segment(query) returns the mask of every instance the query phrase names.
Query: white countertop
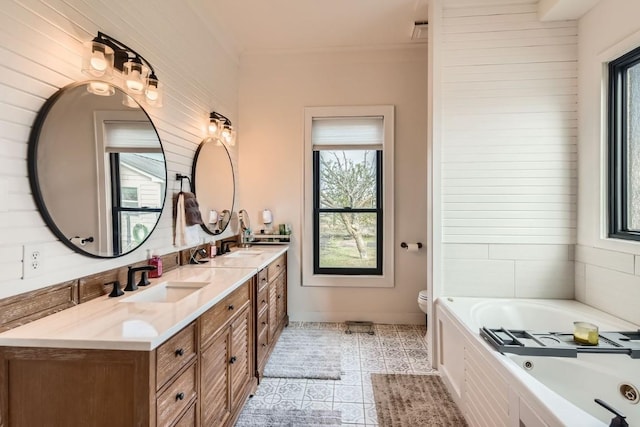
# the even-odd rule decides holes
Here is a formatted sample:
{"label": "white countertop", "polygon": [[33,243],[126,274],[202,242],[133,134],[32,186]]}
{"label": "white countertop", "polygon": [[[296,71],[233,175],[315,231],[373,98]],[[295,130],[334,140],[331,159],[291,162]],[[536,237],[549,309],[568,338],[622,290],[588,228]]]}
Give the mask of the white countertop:
{"label": "white countertop", "polygon": [[260,270],[265,267],[279,256],[288,250],[288,245],[277,245],[269,246],[263,245],[257,246],[258,245],[247,248],[243,248],[235,249],[233,252],[207,259],[207,262],[190,266],[197,267],[210,267],[219,268],[223,267],[230,268],[253,268]]}
{"label": "white countertop", "polygon": [[[187,265],[163,274],[162,278],[150,279],[151,285],[112,299],[106,295],[10,330],[0,334],[0,346],[132,350],[153,350],[229,294],[286,251],[287,247],[262,247],[258,248],[239,249],[238,252],[250,250],[262,252],[230,257],[226,254],[199,265]],[[126,298],[139,294],[167,281],[209,282],[206,286],[199,288],[177,302],[126,302]]]}

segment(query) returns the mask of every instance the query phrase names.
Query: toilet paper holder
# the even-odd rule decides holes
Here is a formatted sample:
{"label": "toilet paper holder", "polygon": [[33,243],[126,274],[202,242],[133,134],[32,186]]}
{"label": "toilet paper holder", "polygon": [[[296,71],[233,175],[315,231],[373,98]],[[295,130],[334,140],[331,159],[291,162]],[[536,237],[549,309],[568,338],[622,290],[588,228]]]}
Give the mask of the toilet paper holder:
{"label": "toilet paper holder", "polygon": [[[401,242],[400,247],[406,249],[409,247],[407,243],[405,242]],[[421,249],[423,245],[422,244],[421,242],[417,242],[416,244],[419,249]]]}

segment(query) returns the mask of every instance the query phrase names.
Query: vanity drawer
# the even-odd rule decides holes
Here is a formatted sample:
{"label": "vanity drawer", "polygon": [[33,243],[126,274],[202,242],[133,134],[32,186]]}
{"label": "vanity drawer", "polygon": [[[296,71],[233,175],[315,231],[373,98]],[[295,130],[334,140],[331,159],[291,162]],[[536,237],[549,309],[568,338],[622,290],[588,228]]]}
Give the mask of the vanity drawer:
{"label": "vanity drawer", "polygon": [[258,290],[260,290],[264,288],[268,283],[268,268],[263,268],[265,269],[260,270],[257,275],[257,284]]}
{"label": "vanity drawer", "polygon": [[268,328],[265,328],[262,333],[258,335],[257,346],[257,358],[258,368],[260,371],[265,357],[268,351]]}
{"label": "vanity drawer", "polygon": [[173,427],[196,427],[197,423],[196,422],[196,406],[195,401],[187,411]]}
{"label": "vanity drawer", "polygon": [[188,364],[196,356],[196,346],[195,323],[192,323],[160,346],[156,351],[156,389],[160,389],[168,380],[184,366]]}
{"label": "vanity drawer", "polygon": [[271,263],[268,267],[268,280],[270,281],[277,277],[280,272],[285,268],[286,264],[286,254],[283,254]]}
{"label": "vanity drawer", "polygon": [[200,333],[201,343],[205,343],[210,340],[217,331],[236,313],[240,311],[249,301],[249,287],[250,281],[247,281],[222,300],[215,305],[201,316]]}
{"label": "vanity drawer", "polygon": [[265,307],[260,313],[258,316],[257,323],[257,336],[261,335],[264,331],[268,330],[268,316],[269,310]]}
{"label": "vanity drawer", "polygon": [[192,403],[196,396],[196,364],[194,363],[173,382],[157,399],[157,426],[166,426],[171,425],[177,416]]}
{"label": "vanity drawer", "polygon": [[258,291],[257,300],[257,309],[258,313],[262,310],[267,308],[268,306],[269,301],[268,296],[268,288],[266,285],[265,287]]}

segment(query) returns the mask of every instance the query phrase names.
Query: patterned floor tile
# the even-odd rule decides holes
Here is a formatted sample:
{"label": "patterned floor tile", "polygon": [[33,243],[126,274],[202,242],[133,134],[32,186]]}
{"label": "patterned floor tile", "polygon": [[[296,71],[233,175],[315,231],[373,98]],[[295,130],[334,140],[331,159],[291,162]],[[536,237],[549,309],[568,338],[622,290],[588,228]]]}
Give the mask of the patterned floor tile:
{"label": "patterned floor tile", "polygon": [[334,389],[334,394],[333,401],[335,402],[363,403],[363,390],[361,385],[353,386],[355,385],[336,385]]}
{"label": "patterned floor tile", "polygon": [[364,407],[365,413],[365,423],[368,425],[372,425],[377,426],[378,424],[377,413],[375,403],[365,403]]}
{"label": "patterned floor tile", "polygon": [[333,406],[333,410],[340,410],[342,417],[342,423],[359,424],[365,424],[364,403],[356,403],[334,402]]}
{"label": "patterned floor tile", "polygon": [[334,385],[325,380],[323,383],[308,383],[305,390],[303,398],[304,400],[308,400],[326,402],[332,402],[334,393]]}
{"label": "patterned floor tile", "polygon": [[[353,427],[378,427],[374,396],[371,384],[371,373],[398,373],[431,374],[436,372],[429,363],[427,346],[424,336],[426,330],[423,325],[401,325],[375,324],[375,335],[364,333],[341,334],[342,375],[340,380],[316,380],[263,378],[253,398],[248,400],[247,405],[267,408],[272,407],[298,409],[341,410],[343,425]],[[342,330],[347,326],[342,323],[302,322],[290,322],[289,328]]]}

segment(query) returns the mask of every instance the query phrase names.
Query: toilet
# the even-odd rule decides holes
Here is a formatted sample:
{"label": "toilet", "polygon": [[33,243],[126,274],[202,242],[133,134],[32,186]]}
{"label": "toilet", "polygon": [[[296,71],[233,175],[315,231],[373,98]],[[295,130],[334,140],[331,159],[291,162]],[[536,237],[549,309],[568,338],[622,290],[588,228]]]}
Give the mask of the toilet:
{"label": "toilet", "polygon": [[425,320],[428,312],[428,307],[429,303],[428,298],[428,292],[427,290],[423,290],[419,292],[419,293],[417,301],[420,308],[425,314]]}

